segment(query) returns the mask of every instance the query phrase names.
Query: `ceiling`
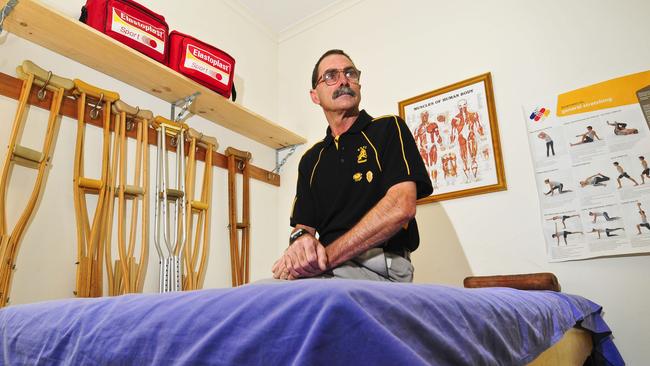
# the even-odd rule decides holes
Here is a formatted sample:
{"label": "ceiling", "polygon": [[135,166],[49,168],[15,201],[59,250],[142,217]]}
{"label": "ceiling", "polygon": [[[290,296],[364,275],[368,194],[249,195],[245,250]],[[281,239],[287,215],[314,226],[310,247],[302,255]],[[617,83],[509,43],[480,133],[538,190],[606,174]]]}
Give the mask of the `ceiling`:
{"label": "ceiling", "polygon": [[236,0],[274,32],[278,34],[302,20],[318,13],[323,10],[340,1],[341,0]]}

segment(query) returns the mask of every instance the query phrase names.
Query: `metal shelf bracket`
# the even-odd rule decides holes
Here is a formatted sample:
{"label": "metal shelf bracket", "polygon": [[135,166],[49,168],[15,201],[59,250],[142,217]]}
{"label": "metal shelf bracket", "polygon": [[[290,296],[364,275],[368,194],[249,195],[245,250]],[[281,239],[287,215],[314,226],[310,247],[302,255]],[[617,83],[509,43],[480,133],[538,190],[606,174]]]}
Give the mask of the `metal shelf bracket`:
{"label": "metal shelf bracket", "polygon": [[[196,99],[201,93],[200,92],[196,92],[191,95],[171,103],[171,120],[178,122],[183,122],[190,117],[191,113],[189,109]],[[181,108],[180,112],[176,113],[176,108]]]}

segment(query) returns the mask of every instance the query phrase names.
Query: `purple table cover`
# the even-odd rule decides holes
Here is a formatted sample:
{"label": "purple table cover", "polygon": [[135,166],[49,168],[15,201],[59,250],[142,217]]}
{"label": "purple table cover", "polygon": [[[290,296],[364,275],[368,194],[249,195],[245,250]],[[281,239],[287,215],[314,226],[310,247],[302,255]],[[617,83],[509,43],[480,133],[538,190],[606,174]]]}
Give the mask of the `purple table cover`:
{"label": "purple table cover", "polygon": [[600,306],[579,296],[547,291],[523,291],[505,288],[467,289],[433,285],[384,283],[346,280],[302,280],[272,284],[254,284],[232,289],[218,289],[162,294],[143,294],[91,299],[70,299],[7,307],[0,311],[0,359],[6,365],[373,365],[525,365],[559,340],[568,329],[577,326],[592,332],[595,347],[591,359],[596,365],[624,365],[623,361],[612,341],[611,332],[602,318]]}

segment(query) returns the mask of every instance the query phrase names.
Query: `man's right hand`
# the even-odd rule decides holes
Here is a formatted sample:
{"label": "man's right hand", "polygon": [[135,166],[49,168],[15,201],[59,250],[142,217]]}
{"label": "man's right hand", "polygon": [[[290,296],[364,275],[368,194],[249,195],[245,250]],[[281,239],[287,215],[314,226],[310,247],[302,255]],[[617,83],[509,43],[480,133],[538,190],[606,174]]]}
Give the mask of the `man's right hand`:
{"label": "man's right hand", "polygon": [[305,234],[298,238],[294,243],[289,246],[282,257],[276,263],[273,268],[274,278],[282,278],[286,276],[282,272],[286,269],[289,273],[289,279],[311,277],[319,275],[326,271],[328,263],[325,247],[311,234]]}

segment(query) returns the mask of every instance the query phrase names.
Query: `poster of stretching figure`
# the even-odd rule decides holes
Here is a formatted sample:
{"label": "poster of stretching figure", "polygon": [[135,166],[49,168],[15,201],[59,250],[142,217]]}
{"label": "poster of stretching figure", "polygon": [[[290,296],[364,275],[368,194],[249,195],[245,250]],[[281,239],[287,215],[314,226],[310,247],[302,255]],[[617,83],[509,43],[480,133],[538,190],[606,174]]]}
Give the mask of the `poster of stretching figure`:
{"label": "poster of stretching figure", "polygon": [[501,153],[498,128],[492,88],[491,74],[487,73],[476,77],[399,102],[400,115],[406,122],[415,140],[434,188],[432,195],[418,201],[418,204],[507,189]]}
{"label": "poster of stretching figure", "polygon": [[584,259],[597,257],[650,252],[650,225],[647,214],[650,206],[650,70],[602,82],[523,106],[541,211],[543,232],[549,261],[553,262]]}

